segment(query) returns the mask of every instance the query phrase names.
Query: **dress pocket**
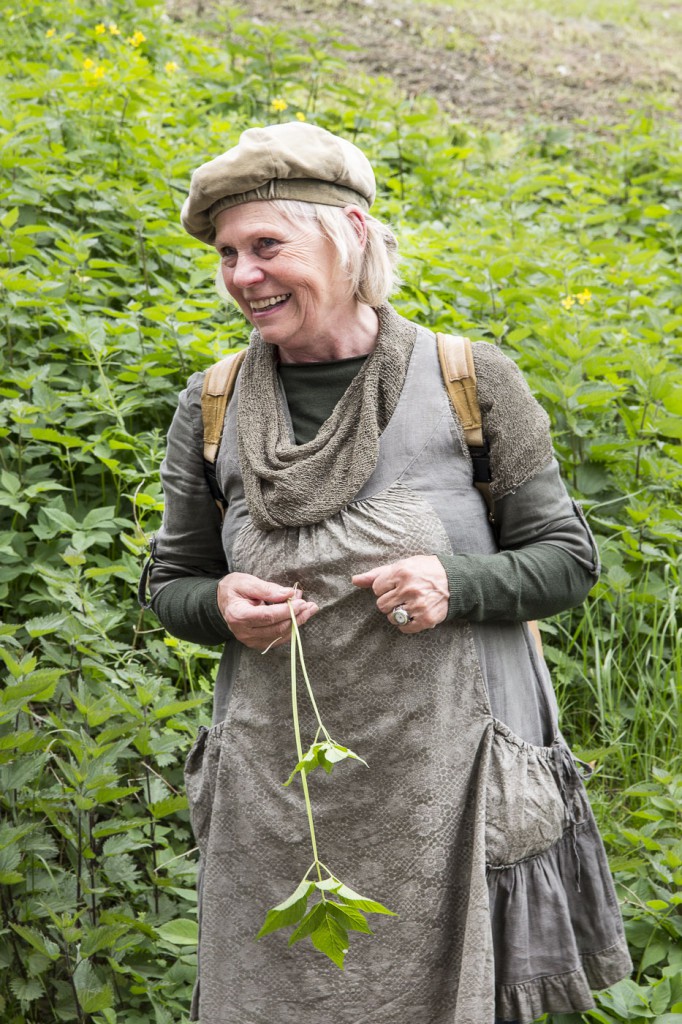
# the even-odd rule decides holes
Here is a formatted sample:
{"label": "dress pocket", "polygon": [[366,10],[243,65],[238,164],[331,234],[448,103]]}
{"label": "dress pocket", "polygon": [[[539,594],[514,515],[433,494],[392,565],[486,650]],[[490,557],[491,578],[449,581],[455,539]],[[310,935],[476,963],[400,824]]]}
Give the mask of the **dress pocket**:
{"label": "dress pocket", "polygon": [[223,727],[224,722],[210,729],[201,727],[194,743],[186,759],[184,770],[185,785],[188,798],[190,819],[193,832],[202,856],[205,854],[209,838],[220,756]]}
{"label": "dress pocket", "polygon": [[491,868],[510,865],[543,852],[560,839],[567,827],[576,820],[566,804],[566,794],[561,782],[566,749],[559,740],[549,747],[534,746],[522,740],[503,724],[495,720],[490,760],[486,801],[486,861]]}

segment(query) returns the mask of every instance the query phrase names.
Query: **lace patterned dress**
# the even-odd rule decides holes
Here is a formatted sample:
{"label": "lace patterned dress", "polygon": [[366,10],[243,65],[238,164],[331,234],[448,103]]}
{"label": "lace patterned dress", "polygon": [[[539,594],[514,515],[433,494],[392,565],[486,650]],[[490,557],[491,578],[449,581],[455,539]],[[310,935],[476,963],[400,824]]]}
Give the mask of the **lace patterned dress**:
{"label": "lace patterned dress", "polygon": [[[397,911],[398,918],[369,916],[374,936],[353,933],[343,973],[307,943],[289,947],[282,931],[254,941],[267,911],[293,891],[313,861],[301,786],[282,787],[296,761],[291,720],[288,647],[265,654],[228,642],[216,684],[214,725],[199,735],[187,760],[186,775],[192,823],[201,852],[199,972],[191,1019],[211,1024],[488,1024],[496,1018],[529,1022],[545,1011],[584,1011],[594,1006],[590,990],[608,986],[628,973],[630,964],[612,882],[581,779],[560,734],[549,676],[524,623],[454,621],[409,637],[398,632],[375,607],[373,594],[351,586],[350,575],[411,555],[436,552],[491,554],[497,549],[482,499],[471,485],[471,465],[441,381],[432,334],[419,329],[403,392],[381,440],[377,467],[356,498],[323,523],[265,532],[253,526],[244,497],[236,439],[239,385],[229,405],[217,474],[229,504],[218,550],[183,551],[180,540],[196,523],[202,478],[198,379],[191,383],[171,432],[165,476],[171,507],[156,546],[159,565],[189,563],[204,575],[220,575],[219,564],[288,586],[296,581],[321,610],[301,629],[306,660],[323,720],[334,739],[350,747],[369,763],[345,762],[328,777],[318,770],[309,780],[320,858],[346,884]],[[556,464],[537,471],[534,516],[572,517],[578,514],[558,479]],[[304,745],[313,739],[316,725],[301,696]],[[194,503],[181,497],[191,485]]]}

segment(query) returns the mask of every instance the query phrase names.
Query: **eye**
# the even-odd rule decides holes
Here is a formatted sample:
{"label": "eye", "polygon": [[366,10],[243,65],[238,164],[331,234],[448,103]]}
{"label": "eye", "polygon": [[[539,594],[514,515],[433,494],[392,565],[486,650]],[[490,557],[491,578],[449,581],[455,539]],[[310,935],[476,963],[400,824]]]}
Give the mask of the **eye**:
{"label": "eye", "polygon": [[226,265],[231,267],[235,265],[236,261],[236,251],[233,247],[225,246],[219,250],[222,262]]}
{"label": "eye", "polygon": [[256,250],[258,254],[266,258],[270,258],[275,255],[281,243],[276,239],[268,237],[264,237],[259,239],[256,245]]}

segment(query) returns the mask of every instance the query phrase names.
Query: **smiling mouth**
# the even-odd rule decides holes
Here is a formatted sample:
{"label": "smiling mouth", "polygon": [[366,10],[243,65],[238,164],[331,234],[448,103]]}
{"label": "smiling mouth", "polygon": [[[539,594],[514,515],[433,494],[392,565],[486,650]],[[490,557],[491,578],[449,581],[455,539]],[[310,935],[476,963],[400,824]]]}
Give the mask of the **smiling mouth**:
{"label": "smiling mouth", "polygon": [[254,314],[263,313],[282,306],[290,297],[292,293],[283,294],[262,299],[254,300],[250,302],[251,309]]}

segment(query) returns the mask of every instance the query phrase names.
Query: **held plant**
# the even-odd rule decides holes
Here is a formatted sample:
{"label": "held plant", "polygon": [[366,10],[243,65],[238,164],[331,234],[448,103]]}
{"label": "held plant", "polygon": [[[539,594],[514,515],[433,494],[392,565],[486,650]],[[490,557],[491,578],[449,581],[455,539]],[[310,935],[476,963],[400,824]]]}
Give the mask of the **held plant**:
{"label": "held plant", "polygon": [[[285,785],[289,786],[299,775],[304,797],[314,860],[294,892],[284,901],[268,911],[265,921],[257,936],[261,938],[283,927],[297,926],[288,939],[290,946],[307,937],[316,948],[342,969],[349,944],[348,931],[372,934],[364,915],[372,913],[396,916],[379,902],[361,896],[338,879],[319,859],[307,776],[319,766],[330,774],[338,763],[347,759],[357,760],[366,765],[365,761],[348,748],[334,741],[323,724],[305,665],[301,640],[292,605],[289,601],[292,624],[291,653],[291,689],[293,722],[298,761]],[[298,708],[297,664],[299,659],[310,701],[319,726],[314,739],[305,755],[302,748]],[[315,896],[320,898],[308,909],[308,901]]]}

